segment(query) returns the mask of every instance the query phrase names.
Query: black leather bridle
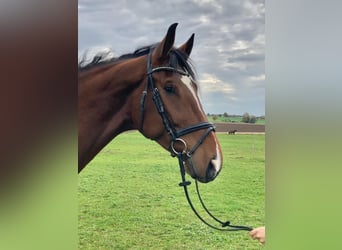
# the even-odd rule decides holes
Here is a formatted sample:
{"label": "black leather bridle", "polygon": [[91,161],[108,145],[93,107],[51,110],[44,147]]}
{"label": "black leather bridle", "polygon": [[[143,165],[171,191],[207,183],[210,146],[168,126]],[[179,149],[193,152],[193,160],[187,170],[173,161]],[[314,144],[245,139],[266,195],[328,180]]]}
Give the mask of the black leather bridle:
{"label": "black leather bridle", "polygon": [[[148,55],[147,64],[147,82],[144,90],[142,94],[140,106],[140,131],[143,132],[144,119],[145,109],[145,102],[148,90],[151,89],[152,91],[152,98],[156,107],[161,118],[166,131],[171,137],[171,142],[170,149],[172,156],[176,156],[179,152],[175,151],[174,144],[177,142],[183,143],[184,147],[182,154],[190,158],[191,156],[203,142],[210,132],[214,130],[214,125],[209,122],[203,122],[178,130],[177,131],[170,121],[168,117],[158,89],[155,85],[152,74],[156,72],[165,71],[174,72],[186,76],[190,76],[189,73],[182,70],[167,66],[152,68],[151,58],[153,49],[151,49]],[[185,141],[181,137],[185,135],[203,129],[207,129],[199,140],[193,148],[187,151],[187,145]]]}
{"label": "black leather bridle", "polygon": [[[145,102],[148,90],[152,89],[152,98],[164,125],[166,131],[171,137],[170,152],[173,157],[177,156],[180,168],[182,182],[178,185],[184,188],[185,195],[190,206],[197,217],[208,226],[214,229],[222,231],[241,231],[239,230],[251,231],[253,228],[246,226],[241,226],[231,225],[229,221],[224,222],[218,219],[210,213],[210,212],[206,207],[200,195],[197,180],[196,181],[196,190],[201,204],[203,208],[208,214],[212,218],[222,226],[222,228],[217,227],[210,224],[201,217],[192,204],[187,188],[192,182],[185,180],[185,174],[184,161],[191,159],[192,154],[194,153],[203,142],[210,132],[215,131],[214,125],[209,122],[202,122],[182,129],[176,130],[172,123],[170,121],[165,110],[159,91],[153,80],[152,74],[156,72],[167,71],[177,73],[186,76],[190,76],[190,74],[185,71],[173,67],[165,66],[152,68],[152,63],[151,61],[153,49],[151,49],[147,57],[147,82],[141,98],[140,107],[140,131],[143,132],[145,108]],[[187,143],[180,137],[202,129],[206,129],[205,131],[195,145],[188,151]],[[173,145],[178,142],[184,145],[182,151],[177,151]],[[190,171],[194,171],[192,168]]]}

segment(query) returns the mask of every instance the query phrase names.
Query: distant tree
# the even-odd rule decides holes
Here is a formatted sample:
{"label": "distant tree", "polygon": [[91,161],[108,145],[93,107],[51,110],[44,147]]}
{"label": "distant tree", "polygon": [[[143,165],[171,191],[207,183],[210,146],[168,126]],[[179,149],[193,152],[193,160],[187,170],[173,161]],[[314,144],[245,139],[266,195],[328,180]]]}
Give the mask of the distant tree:
{"label": "distant tree", "polygon": [[215,114],[216,115],[212,115],[214,116],[212,117],[215,122],[218,118],[219,117]]}
{"label": "distant tree", "polygon": [[210,113],[207,113],[207,116],[210,116]]}
{"label": "distant tree", "polygon": [[227,117],[226,118],[228,117],[228,113],[226,112],[224,112],[223,117]]}
{"label": "distant tree", "polygon": [[255,117],[257,116],[252,115],[249,117],[249,121],[247,122],[252,123],[254,123],[252,124],[256,123],[257,118]]}
{"label": "distant tree", "polygon": [[242,118],[241,122],[248,123],[249,123],[250,117],[248,113],[246,112],[245,112],[242,117]]}

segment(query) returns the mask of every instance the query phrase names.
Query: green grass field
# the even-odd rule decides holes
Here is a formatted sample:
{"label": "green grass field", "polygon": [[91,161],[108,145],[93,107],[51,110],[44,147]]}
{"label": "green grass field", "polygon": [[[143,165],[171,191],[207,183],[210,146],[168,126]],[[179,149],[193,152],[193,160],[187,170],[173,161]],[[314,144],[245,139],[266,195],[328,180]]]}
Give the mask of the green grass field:
{"label": "green grass field", "polygon": [[[170,157],[168,153],[157,144],[145,138],[136,131],[122,134],[104,148],[90,164],[79,174],[79,249],[239,249],[260,249],[264,248],[257,242],[251,239],[246,231],[234,232],[222,232],[211,229],[197,219],[188,205],[182,189],[177,185],[181,180],[177,159]],[[229,136],[225,134],[218,134],[222,148],[224,160],[223,168],[219,176],[213,182],[199,186],[206,205],[213,214],[222,220],[230,220],[232,224],[247,225],[254,227],[265,224],[264,198],[265,194],[265,166],[264,135],[239,135]],[[190,184],[190,194],[197,208],[200,208],[195,195],[195,183]]]}

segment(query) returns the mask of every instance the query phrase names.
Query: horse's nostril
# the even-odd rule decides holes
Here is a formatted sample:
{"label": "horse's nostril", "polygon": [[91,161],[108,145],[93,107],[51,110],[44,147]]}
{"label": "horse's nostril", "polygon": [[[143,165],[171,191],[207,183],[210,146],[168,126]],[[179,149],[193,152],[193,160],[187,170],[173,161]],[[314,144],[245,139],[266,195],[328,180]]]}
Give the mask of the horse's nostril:
{"label": "horse's nostril", "polygon": [[212,161],[210,161],[207,169],[206,176],[207,181],[211,181],[212,180],[216,177],[217,173],[217,171],[215,167],[215,166]]}

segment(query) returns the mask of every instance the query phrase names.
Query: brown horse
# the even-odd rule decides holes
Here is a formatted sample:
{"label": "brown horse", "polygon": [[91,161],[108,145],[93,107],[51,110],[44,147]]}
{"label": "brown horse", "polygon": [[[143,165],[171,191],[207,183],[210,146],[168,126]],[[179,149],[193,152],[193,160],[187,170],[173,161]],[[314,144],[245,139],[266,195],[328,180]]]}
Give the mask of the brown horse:
{"label": "brown horse", "polygon": [[92,62],[85,65],[79,64],[78,99],[78,133],[79,173],[96,155],[101,149],[120,133],[128,130],[137,129],[146,137],[155,141],[174,155],[182,154],[186,172],[196,179],[202,182],[208,182],[214,179],[222,168],[222,156],[221,149],[211,123],[209,123],[201,105],[198,95],[198,88],[193,69],[188,59],[193,47],[194,33],[187,42],[177,48],[173,47],[177,23],[170,26],[164,39],[159,43],[139,49],[133,53],[124,55],[117,58],[105,59],[100,56],[95,56]]}

